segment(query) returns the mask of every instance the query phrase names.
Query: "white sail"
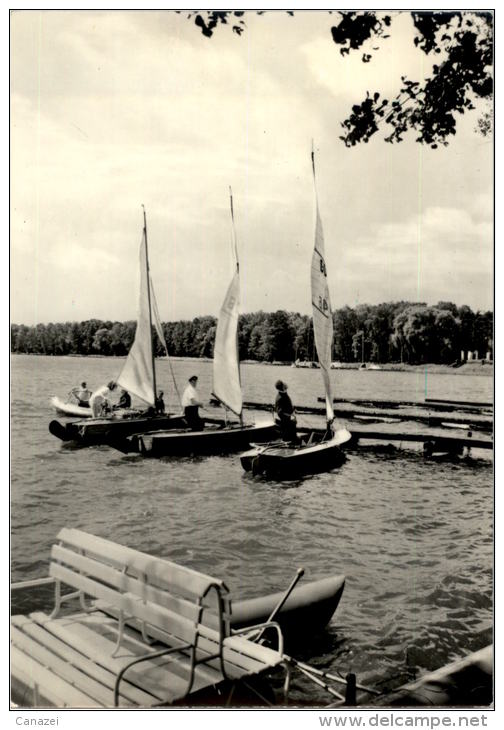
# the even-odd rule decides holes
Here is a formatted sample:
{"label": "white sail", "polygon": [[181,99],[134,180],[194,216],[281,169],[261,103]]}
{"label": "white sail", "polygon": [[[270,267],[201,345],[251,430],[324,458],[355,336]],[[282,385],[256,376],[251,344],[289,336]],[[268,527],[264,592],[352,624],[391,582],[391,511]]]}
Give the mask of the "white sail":
{"label": "white sail", "polygon": [[322,225],[319,212],[315,181],[314,157],[312,151],[312,158],[315,193],[315,241],[311,267],[311,283],[313,322],[316,348],[325,389],[325,393],[327,420],[332,421],[334,417],[330,379],[330,371],[333,335],[333,323],[327,276],[327,270],[325,261],[324,240]]}
{"label": "white sail", "polygon": [[152,345],[151,320],[149,302],[149,276],[147,256],[146,229],[145,226],[140,249],[140,284],[137,325],[134,341],[122,370],[116,382],[122,387],[153,407],[155,403],[155,380]]}
{"label": "white sail", "polygon": [[237,336],[240,290],[239,273],[237,269],[228,289],[219,315],[214,347],[213,368],[213,393],[223,404],[237,415],[242,413],[242,395],[239,370]]}

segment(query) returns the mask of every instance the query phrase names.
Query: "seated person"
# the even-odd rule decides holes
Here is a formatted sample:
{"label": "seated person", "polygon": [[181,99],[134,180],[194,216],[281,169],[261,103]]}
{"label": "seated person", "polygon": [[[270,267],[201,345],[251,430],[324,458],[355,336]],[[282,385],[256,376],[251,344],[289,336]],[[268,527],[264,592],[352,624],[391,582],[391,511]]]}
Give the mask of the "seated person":
{"label": "seated person", "polygon": [[127,409],[131,408],[131,397],[128,392],[124,389],[122,389],[120,395],[118,403],[114,406],[114,410],[121,409]]}

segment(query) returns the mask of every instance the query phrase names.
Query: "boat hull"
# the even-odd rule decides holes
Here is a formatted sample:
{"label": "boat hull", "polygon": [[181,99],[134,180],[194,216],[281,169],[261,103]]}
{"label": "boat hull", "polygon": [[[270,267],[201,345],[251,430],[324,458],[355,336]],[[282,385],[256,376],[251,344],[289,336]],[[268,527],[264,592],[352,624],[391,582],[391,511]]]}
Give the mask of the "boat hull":
{"label": "boat hull", "polygon": [[350,439],[349,431],[343,430],[337,432],[332,439],[316,443],[296,445],[286,443],[270,444],[266,446],[257,446],[240,456],[242,468],[256,475],[267,474],[277,477],[291,477],[328,471],[341,465],[345,460],[345,456],[341,448],[342,444]]}
{"label": "boat hull", "polygon": [[[333,615],[339,603],[344,589],[345,577],[340,575],[317,580],[295,588],[277,615],[274,620],[278,622],[284,635],[291,639],[295,638],[301,640],[307,636],[326,627]],[[267,621],[269,617],[282,598],[285,593],[280,592],[256,598],[233,602],[231,625],[233,629],[237,629],[258,624]]]}
{"label": "boat hull", "polygon": [[79,406],[75,403],[71,403],[63,401],[55,395],[51,400],[52,407],[59,413],[63,415],[84,418],[92,418],[92,413],[90,407],[83,407]]}
{"label": "boat hull", "polygon": [[65,442],[74,442],[84,445],[106,444],[110,441],[124,439],[133,434],[149,431],[162,430],[173,428],[179,428],[185,425],[185,421],[182,415],[166,415],[162,416],[142,417],[129,417],[121,418],[114,416],[107,418],[79,420],[63,424],[56,420],[50,421],[49,430],[51,434]]}
{"label": "boat hull", "polygon": [[110,445],[125,453],[139,453],[145,456],[154,457],[189,455],[229,453],[245,448],[255,441],[264,442],[278,437],[278,431],[272,419],[260,423],[242,426],[226,426],[223,421],[220,426],[214,422],[207,428],[201,431],[193,431],[189,429],[155,432],[139,433],[127,439],[110,441]]}

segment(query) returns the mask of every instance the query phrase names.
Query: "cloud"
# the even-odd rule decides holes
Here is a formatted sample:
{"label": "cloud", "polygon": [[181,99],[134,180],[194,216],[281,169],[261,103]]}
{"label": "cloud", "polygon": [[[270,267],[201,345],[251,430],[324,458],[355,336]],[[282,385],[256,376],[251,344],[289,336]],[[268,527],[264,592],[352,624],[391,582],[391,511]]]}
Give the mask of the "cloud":
{"label": "cloud", "polygon": [[[428,242],[467,241],[458,253],[462,277],[464,255],[469,259],[459,287],[476,301],[487,301],[485,280],[474,280],[474,257],[463,231],[471,230],[481,243],[479,255],[487,272],[493,244],[484,223],[490,221],[492,165],[491,149],[474,145],[471,125],[462,128],[447,150],[423,150],[409,140],[395,147],[377,141],[348,151],[338,142],[339,124],[348,111],[348,90],[358,88],[367,73],[379,84],[411,67],[397,60],[411,45],[411,30],[400,29],[410,18],[398,18],[399,27],[370,64],[362,64],[359,57],[342,59],[329,33],[335,17],[320,13],[247,15],[247,32],[240,38],[224,27],[211,39],[204,38],[192,22],[172,13],[69,12],[13,14],[12,40],[11,151],[12,315],[19,323],[93,317],[128,319],[135,317],[137,256],[143,220],[141,204],[147,208],[150,257],[162,319],[177,319],[217,313],[231,274],[229,184],[233,188],[242,277],[242,310],[283,309],[309,311],[309,265],[313,240],[313,193],[309,155],[311,139],[315,139],[319,196],[334,305],[394,298],[416,286],[412,272],[417,264],[418,231],[422,229],[421,284],[432,283],[433,295],[445,299],[446,281],[425,263],[434,256],[445,272],[452,262]],[[343,63],[351,79],[337,77]]]}
{"label": "cloud", "polygon": [[355,300],[373,303],[392,300],[425,301],[432,304],[440,300],[450,300],[458,304],[466,303],[475,308],[492,309],[492,290],[493,263],[491,243],[493,236],[492,222],[478,220],[467,210],[451,208],[431,207],[419,215],[403,220],[378,225],[373,235],[358,238],[353,246],[346,249],[342,256],[342,267],[347,274],[343,277],[344,294],[351,300],[353,291]]}
{"label": "cloud", "polygon": [[[372,92],[379,91],[382,97],[396,96],[403,75],[412,80],[421,81],[431,73],[433,62],[414,46],[413,39],[415,34],[411,16],[407,13],[392,14],[393,18],[391,25],[387,32],[391,37],[387,39],[374,38],[365,42],[359,50],[353,50],[349,55],[341,56],[340,47],[333,42],[329,34],[316,40],[303,44],[303,50],[309,67],[316,82],[327,89],[335,96],[345,96],[357,101],[363,99],[367,91]],[[362,63],[362,57],[364,53],[372,54],[372,60],[368,63]]]}

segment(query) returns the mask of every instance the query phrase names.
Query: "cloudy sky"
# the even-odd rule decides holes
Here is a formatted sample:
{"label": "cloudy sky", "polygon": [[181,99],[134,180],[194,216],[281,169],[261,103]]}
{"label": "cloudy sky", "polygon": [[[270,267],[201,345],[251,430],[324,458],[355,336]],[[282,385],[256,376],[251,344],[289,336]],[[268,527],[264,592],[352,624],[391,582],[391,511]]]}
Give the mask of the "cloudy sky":
{"label": "cloudy sky", "polygon": [[147,211],[151,268],[161,317],[165,321],[218,313],[231,273],[229,185],[233,190],[242,279],[242,311],[273,310],[310,311],[309,270],[313,240],[313,203],[310,152],[313,137],[316,151],[318,189],[333,307],[398,300],[434,302],[448,300],[482,310],[491,309],[493,281],[493,142],[475,134],[476,116],[461,117],[458,133],[447,148],[431,150],[409,140],[393,147],[377,136],[368,144],[347,150],[339,140],[340,123],[368,89],[393,95],[403,74],[418,80],[430,72],[430,59],[412,45],[413,29],[408,13],[395,13],[390,37],[368,65],[361,62],[361,52],[342,58],[329,33],[338,16],[320,12],[246,14],[246,30],[241,37],[221,25],[209,40],[188,19],[172,12],[27,12],[15,12],[11,20],[11,321],[19,323],[78,321],[93,317],[122,320],[135,318],[138,250],[142,228],[142,203]]}

